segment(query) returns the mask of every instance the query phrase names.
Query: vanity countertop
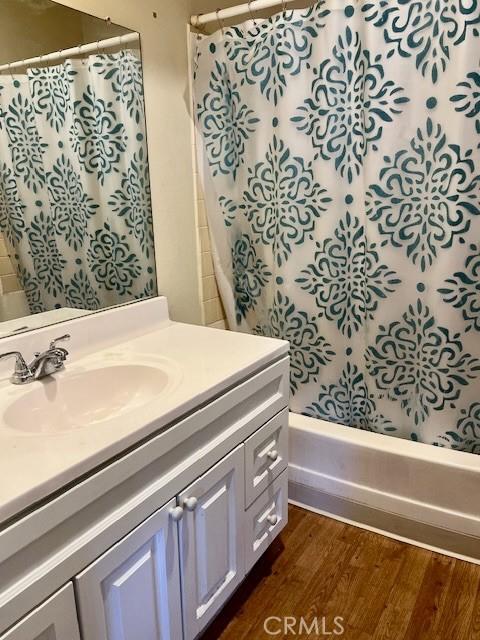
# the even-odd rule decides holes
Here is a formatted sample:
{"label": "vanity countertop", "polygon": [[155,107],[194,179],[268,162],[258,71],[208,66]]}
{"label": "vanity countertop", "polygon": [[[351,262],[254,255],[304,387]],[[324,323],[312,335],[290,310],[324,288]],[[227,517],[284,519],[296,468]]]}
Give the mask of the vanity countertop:
{"label": "vanity countertop", "polygon": [[[99,323],[110,324],[112,336],[94,348],[83,345],[73,348],[65,370],[50,378],[21,386],[11,385],[3,374],[0,383],[0,406],[2,417],[0,424],[0,526],[43,499],[197,408],[287,353],[289,343],[279,340],[173,322],[166,319],[148,325],[144,331],[137,327],[132,331],[135,321],[124,336],[116,335],[115,320],[121,318],[122,308],[61,324],[60,332],[77,332],[88,337],[88,322],[93,330]],[[88,416],[88,426],[78,426],[74,419],[67,429],[62,423],[62,411],[70,419],[61,404],[65,393],[87,406],[90,396],[100,395],[98,388],[89,388],[88,373],[98,368],[112,376],[106,382],[106,402],[115,402],[121,410],[123,400],[121,384],[126,384],[116,374],[123,362],[134,366],[130,374],[134,380],[137,371],[145,371],[141,367],[157,367],[166,372],[168,380],[158,396],[154,395],[146,401],[139,401],[138,395],[145,392],[143,382],[137,384],[138,392],[133,396],[134,408],[105,420],[99,413],[90,415],[80,406],[79,412]],[[39,394],[56,403],[52,422],[41,426],[46,417],[37,412],[35,397]],[[24,425],[20,419],[13,428],[9,414],[23,396],[31,393]],[[140,313],[157,309],[160,302],[149,301],[124,308],[132,318],[137,306]],[[44,331],[43,340],[60,331],[58,327],[49,329],[50,336]],[[33,344],[32,334],[27,338]]]}

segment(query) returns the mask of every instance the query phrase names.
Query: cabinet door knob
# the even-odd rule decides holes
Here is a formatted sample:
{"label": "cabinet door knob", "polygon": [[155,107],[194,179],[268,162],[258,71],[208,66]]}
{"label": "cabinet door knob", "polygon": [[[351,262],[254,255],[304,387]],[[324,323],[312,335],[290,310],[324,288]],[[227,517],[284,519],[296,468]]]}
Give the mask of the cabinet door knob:
{"label": "cabinet door knob", "polygon": [[270,525],[274,526],[278,521],[278,517],[276,514],[272,514],[272,515],[267,516],[267,521],[268,521]]}
{"label": "cabinet door knob", "polygon": [[173,521],[177,522],[181,520],[183,516],[184,512],[183,508],[181,506],[177,506],[171,509],[170,510],[170,515]]}
{"label": "cabinet door knob", "polygon": [[269,451],[267,455],[270,460],[274,461],[278,459],[279,454],[277,450],[273,449],[274,450]]}
{"label": "cabinet door knob", "polygon": [[189,511],[194,511],[198,503],[198,501],[196,497],[188,497],[190,498],[186,498],[183,502],[184,507]]}

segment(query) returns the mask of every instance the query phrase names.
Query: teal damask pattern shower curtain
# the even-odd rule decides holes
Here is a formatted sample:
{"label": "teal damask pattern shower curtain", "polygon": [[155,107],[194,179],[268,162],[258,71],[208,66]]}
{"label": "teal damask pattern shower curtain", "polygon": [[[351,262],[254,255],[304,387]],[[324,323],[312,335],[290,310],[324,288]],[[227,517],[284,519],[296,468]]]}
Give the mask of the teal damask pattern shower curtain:
{"label": "teal damask pattern shower curtain", "polygon": [[194,76],[196,122],[201,141],[199,154],[214,249],[216,272],[231,328],[288,339],[291,345],[291,410],[359,428],[480,454],[480,178],[479,174],[480,98],[479,47],[480,9],[476,0],[366,0],[362,2],[327,0],[307,9],[282,12],[265,21],[251,21],[207,36],[194,36]]}
{"label": "teal damask pattern shower curtain", "polygon": [[32,313],[63,307],[95,309],[155,294],[156,290],[149,179],[145,130],[141,61],[134,51],[126,50],[118,53],[93,55],[83,60],[68,60],[59,65],[30,69],[23,75],[0,75],[0,227],[9,247]]}

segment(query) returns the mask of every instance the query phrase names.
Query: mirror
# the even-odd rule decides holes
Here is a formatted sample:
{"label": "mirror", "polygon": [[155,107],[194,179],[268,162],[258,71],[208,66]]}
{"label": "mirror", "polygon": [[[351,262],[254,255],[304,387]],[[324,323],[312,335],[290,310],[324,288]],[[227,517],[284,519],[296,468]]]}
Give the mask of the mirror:
{"label": "mirror", "polygon": [[48,0],[2,0],[0,7],[0,337],[54,323],[117,305],[157,295],[140,44],[137,33]]}

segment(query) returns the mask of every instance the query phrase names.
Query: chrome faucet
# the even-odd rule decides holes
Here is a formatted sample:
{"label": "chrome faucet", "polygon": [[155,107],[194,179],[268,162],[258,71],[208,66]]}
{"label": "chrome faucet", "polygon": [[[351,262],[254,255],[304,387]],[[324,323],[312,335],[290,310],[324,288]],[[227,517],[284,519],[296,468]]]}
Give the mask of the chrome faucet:
{"label": "chrome faucet", "polygon": [[34,380],[38,380],[50,375],[64,368],[64,363],[68,355],[68,351],[62,347],[58,347],[57,343],[61,341],[65,341],[70,339],[70,335],[67,334],[52,341],[46,351],[34,353],[34,358],[30,364],[27,364],[21,353],[17,351],[8,352],[0,355],[0,359],[11,357],[15,357],[16,359],[14,372],[10,379],[11,383],[17,385],[25,384]]}

